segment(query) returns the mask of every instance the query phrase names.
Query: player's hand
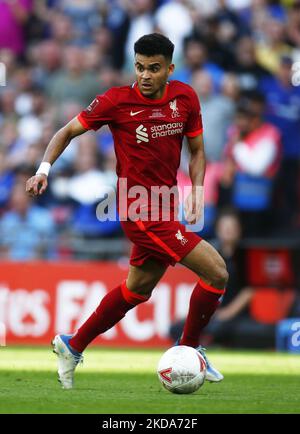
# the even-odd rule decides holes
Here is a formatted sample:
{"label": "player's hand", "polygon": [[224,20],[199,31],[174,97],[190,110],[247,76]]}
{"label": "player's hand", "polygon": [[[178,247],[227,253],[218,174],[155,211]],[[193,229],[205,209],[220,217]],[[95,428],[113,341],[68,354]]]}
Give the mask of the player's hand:
{"label": "player's hand", "polygon": [[48,179],[47,175],[43,174],[38,174],[28,179],[26,183],[26,192],[31,196],[35,196],[40,195],[44,193],[48,185]]}
{"label": "player's hand", "polygon": [[193,187],[192,190],[187,197],[184,204],[184,212],[186,221],[190,224],[196,224],[200,219],[203,213],[203,203],[204,205],[203,196],[203,187],[202,187],[196,186],[198,187]]}

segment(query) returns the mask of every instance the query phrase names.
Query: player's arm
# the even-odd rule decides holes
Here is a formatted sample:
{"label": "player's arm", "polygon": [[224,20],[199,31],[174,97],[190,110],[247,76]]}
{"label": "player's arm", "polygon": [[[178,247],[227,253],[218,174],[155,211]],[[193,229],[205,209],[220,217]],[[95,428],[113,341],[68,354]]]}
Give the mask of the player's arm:
{"label": "player's arm", "polygon": [[26,186],[26,191],[29,195],[34,196],[41,194],[46,190],[48,184],[47,180],[49,171],[51,166],[63,152],[69,144],[72,139],[82,134],[87,131],[79,121],[77,118],[74,118],[54,135],[47,147],[41,164],[37,174],[32,177],[27,181]]}
{"label": "player's arm", "polygon": [[190,151],[191,156],[189,166],[189,172],[193,188],[198,186],[203,187],[205,171],[206,164],[204,146],[203,136],[204,135],[200,134],[195,137],[187,137],[188,146]]}
{"label": "player's arm", "polygon": [[203,202],[203,187],[206,163],[205,156],[203,136],[204,135],[200,134],[194,137],[187,137],[188,146],[190,151],[189,173],[192,184],[192,190],[191,194],[187,198],[185,204],[185,208],[186,220],[191,224],[196,223],[199,219],[201,215]]}

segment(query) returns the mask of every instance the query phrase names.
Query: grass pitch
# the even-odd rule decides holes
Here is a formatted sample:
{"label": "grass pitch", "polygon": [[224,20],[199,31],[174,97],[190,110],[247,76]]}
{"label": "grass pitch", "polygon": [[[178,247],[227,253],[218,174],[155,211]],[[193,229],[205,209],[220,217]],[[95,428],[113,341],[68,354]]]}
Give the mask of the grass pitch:
{"label": "grass pitch", "polygon": [[163,351],[145,350],[113,350],[92,348],[86,352],[84,365],[77,368],[75,390],[62,390],[57,380],[56,367],[56,357],[49,348],[0,347],[0,413],[95,413],[99,414],[114,413],[184,414],[221,413],[300,413],[300,356],[267,352],[208,351],[208,356],[226,377],[219,385],[207,383],[195,393],[191,395],[173,395],[162,388],[156,375],[157,363]]}

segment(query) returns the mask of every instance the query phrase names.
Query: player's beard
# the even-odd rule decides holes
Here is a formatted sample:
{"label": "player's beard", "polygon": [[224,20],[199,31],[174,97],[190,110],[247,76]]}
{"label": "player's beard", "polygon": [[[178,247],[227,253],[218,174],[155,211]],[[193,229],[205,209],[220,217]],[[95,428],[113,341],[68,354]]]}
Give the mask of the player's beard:
{"label": "player's beard", "polygon": [[147,97],[151,99],[159,99],[163,96],[166,84],[166,80],[161,83],[156,85],[151,83],[151,86],[144,87],[142,83],[140,85],[140,90],[143,95],[143,96]]}

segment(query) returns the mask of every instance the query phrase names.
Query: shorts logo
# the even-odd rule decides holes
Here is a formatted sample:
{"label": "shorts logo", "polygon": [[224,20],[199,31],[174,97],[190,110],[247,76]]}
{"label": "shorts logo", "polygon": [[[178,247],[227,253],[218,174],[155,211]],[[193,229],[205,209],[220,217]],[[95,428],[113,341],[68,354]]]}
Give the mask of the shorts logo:
{"label": "shorts logo", "polygon": [[178,231],[175,235],[176,238],[180,241],[183,246],[184,246],[186,243],[187,245],[188,239],[183,236],[180,230],[178,230]]}
{"label": "shorts logo", "polygon": [[175,118],[180,117],[180,114],[177,107],[177,100],[175,99],[169,103],[170,108],[172,111],[172,118]]}
{"label": "shorts logo", "polygon": [[141,125],[136,129],[136,133],[137,143],[145,142],[149,142],[149,137],[147,132],[147,128],[142,125]]}

